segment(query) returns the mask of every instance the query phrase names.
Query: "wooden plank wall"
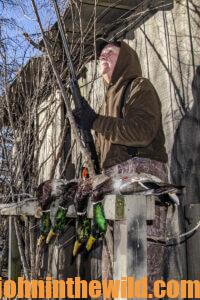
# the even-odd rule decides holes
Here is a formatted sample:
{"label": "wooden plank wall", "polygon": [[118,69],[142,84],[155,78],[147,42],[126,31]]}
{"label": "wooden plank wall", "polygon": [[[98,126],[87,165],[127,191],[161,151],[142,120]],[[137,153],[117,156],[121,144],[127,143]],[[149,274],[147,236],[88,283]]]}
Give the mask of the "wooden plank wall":
{"label": "wooden plank wall", "polygon": [[[62,130],[62,113],[60,97],[60,92],[58,91],[52,95],[45,101],[40,105],[38,112],[38,128],[39,138],[41,146],[39,153],[39,158],[38,165],[40,169],[39,182],[41,182],[50,178],[51,169],[55,161],[58,150],[60,143],[60,137]],[[59,176],[59,164],[57,165],[55,176],[53,177]]]}

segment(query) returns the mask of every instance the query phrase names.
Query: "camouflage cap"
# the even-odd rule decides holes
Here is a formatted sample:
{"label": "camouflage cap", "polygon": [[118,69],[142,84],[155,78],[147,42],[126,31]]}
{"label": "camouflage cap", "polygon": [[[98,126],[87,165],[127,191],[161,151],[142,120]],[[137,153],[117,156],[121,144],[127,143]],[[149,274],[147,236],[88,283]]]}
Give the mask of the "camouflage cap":
{"label": "camouflage cap", "polygon": [[101,52],[106,45],[111,44],[115,45],[115,46],[120,48],[121,46],[121,42],[116,40],[107,40],[103,38],[98,38],[96,41],[96,49],[97,57],[99,57],[101,53]]}

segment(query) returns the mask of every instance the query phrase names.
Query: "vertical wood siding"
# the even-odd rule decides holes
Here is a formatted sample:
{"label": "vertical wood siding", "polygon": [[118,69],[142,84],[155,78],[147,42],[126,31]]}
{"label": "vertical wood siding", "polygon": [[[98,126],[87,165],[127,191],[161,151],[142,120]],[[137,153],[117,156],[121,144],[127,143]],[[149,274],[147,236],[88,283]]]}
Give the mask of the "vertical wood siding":
{"label": "vertical wood siding", "polygon": [[[38,119],[38,128],[39,144],[41,144],[39,151],[39,158],[38,165],[40,169],[39,182],[41,182],[50,178],[51,169],[56,159],[56,155],[60,144],[60,137],[62,128],[61,119],[61,108],[60,93],[56,92],[55,94],[50,96],[46,101],[41,104],[39,108]],[[59,163],[56,169],[55,177],[59,175]]]}

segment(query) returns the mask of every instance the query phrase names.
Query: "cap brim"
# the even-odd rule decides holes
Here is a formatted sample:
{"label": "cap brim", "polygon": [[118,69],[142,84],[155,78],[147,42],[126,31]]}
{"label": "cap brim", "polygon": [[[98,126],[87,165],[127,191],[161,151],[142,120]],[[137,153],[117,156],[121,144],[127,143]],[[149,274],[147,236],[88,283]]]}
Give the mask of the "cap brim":
{"label": "cap brim", "polygon": [[99,57],[103,48],[108,44],[110,43],[110,42],[102,38],[98,38],[96,41],[96,49],[97,57]]}
{"label": "cap brim", "polygon": [[113,44],[114,46],[121,47],[121,42],[119,41],[107,40],[103,38],[98,38],[96,41],[96,51],[98,59],[99,57],[101,53],[101,52],[105,46],[109,44]]}

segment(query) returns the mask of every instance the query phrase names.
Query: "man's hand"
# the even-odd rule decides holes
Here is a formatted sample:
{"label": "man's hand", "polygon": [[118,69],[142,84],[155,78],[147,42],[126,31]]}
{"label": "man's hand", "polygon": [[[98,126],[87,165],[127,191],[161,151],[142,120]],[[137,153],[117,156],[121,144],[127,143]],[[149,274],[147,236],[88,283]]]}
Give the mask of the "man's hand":
{"label": "man's hand", "polygon": [[94,121],[97,117],[97,115],[93,109],[90,106],[86,100],[82,97],[81,102],[82,107],[78,109],[73,110],[73,113],[76,123],[80,129],[86,130],[90,130],[92,127]]}

